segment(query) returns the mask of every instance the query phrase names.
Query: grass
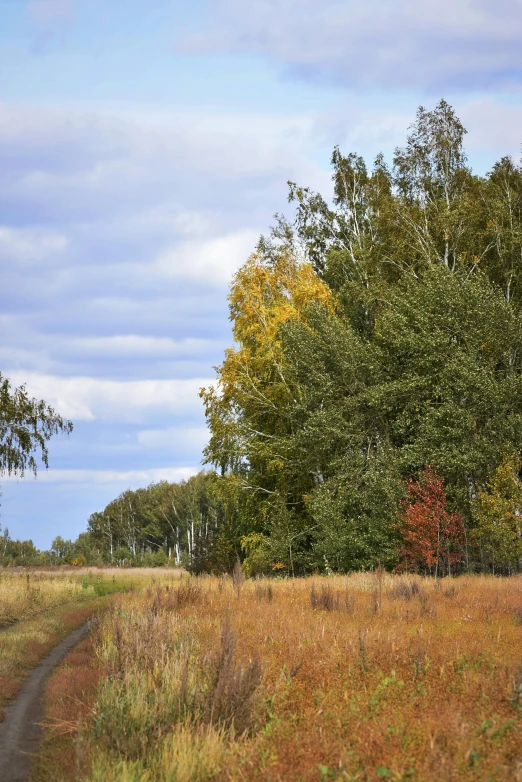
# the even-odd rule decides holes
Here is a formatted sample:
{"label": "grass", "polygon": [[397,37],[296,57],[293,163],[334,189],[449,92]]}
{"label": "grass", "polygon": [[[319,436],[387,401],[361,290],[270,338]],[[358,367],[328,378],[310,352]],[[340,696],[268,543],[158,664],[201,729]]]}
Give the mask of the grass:
{"label": "grass", "polygon": [[[145,581],[150,583],[151,573],[137,574],[133,571],[106,571],[98,572],[91,569],[77,569],[73,572],[56,570],[51,571],[31,570],[21,571],[0,571],[0,615],[3,626],[0,633],[0,722],[3,718],[3,707],[15,696],[28,672],[38,664],[43,657],[74,629],[107,607],[113,594],[141,587]],[[172,572],[164,571],[161,576],[164,580],[172,577]]]}
{"label": "grass", "polygon": [[183,579],[179,586],[158,584],[143,593],[119,596],[113,610],[106,614],[79,665],[69,659],[50,681],[46,705],[49,729],[33,779],[82,779],[94,782],[143,782],[155,780],[419,780],[522,780],[522,578],[463,577],[439,581],[368,573],[339,577],[242,582],[211,578]]}
{"label": "grass", "polygon": [[106,597],[93,598],[89,601],[76,605],[68,604],[19,622],[0,634],[0,722],[3,718],[3,707],[16,695],[27,673],[32,669],[63,639],[72,631],[108,605]]}
{"label": "grass", "polygon": [[9,625],[21,619],[56,607],[62,604],[83,598],[87,599],[95,595],[95,584],[70,573],[56,573],[52,574],[26,571],[5,571],[0,571],[0,627]]}
{"label": "grass", "polygon": [[164,570],[160,572],[156,569],[124,570],[113,568],[98,569],[94,568],[57,567],[55,568],[34,568],[0,569],[0,629],[23,619],[70,602],[77,603],[120,590],[123,584],[126,588],[132,583],[138,585],[154,577],[162,579],[179,575],[179,570]]}

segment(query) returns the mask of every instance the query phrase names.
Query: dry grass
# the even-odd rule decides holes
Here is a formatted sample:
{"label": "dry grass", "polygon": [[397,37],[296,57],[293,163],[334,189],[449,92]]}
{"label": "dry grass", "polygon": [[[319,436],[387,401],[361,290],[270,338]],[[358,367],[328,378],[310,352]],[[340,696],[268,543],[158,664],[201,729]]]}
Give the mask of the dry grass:
{"label": "dry grass", "polygon": [[89,598],[94,596],[95,592],[94,584],[86,584],[83,588],[81,579],[77,574],[65,573],[48,573],[24,571],[13,571],[5,570],[0,572],[0,627],[8,625],[22,618],[46,611],[64,603],[77,600],[81,597]]}
{"label": "dry grass", "polygon": [[[148,595],[126,595],[101,627],[95,664],[101,677],[92,708],[74,740],[85,749],[82,777],[93,781],[198,780],[380,780],[522,780],[522,578],[463,577],[449,581],[392,576],[382,573],[340,577],[244,582],[239,590],[231,579],[200,578],[181,582],[185,591],[173,598],[173,588],[155,586]],[[246,719],[239,713],[244,704]]]}
{"label": "dry grass", "polygon": [[[112,594],[130,589],[140,588],[144,583],[151,584],[151,575],[117,571],[113,574],[96,572],[91,569],[78,569],[74,572],[31,570],[0,571],[0,595],[3,601],[0,605],[4,622],[7,618],[11,621],[0,629],[0,722],[3,717],[2,708],[16,695],[25,676],[58,643],[74,629],[108,605]],[[163,571],[161,575],[154,573],[155,577],[174,585],[173,572]]]}
{"label": "dry grass", "polygon": [[0,569],[0,629],[22,619],[42,613],[68,602],[76,603],[118,590],[122,584],[139,586],[153,582],[174,582],[182,576],[181,569],[163,569],[146,568],[140,569],[100,568],[84,568],[59,566],[54,568],[12,568]]}
{"label": "dry grass", "polygon": [[99,597],[73,607],[69,604],[50,610],[44,615],[29,618],[6,630],[0,636],[0,722],[3,718],[3,712],[1,707],[6,705],[17,693],[27,673],[33,668],[62,640],[73,630],[88,620],[93,614],[107,606],[107,598]]}

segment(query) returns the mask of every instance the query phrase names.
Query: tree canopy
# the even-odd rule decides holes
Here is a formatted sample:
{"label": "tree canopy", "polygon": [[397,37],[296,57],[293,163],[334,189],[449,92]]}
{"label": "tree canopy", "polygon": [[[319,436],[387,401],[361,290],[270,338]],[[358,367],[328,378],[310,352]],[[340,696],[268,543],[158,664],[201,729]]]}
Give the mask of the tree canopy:
{"label": "tree canopy", "polygon": [[[332,155],[333,193],[330,201],[305,187],[289,182],[289,198],[296,208],[293,222],[278,215],[276,225],[234,277],[229,298],[235,346],[227,350],[214,386],[201,390],[211,434],[205,460],[219,468],[223,483],[235,476],[248,557],[300,571],[326,567],[343,570],[399,562],[405,543],[397,523],[411,483],[432,467],[448,500],[448,517],[463,519],[463,533],[454,546],[467,544],[467,562],[488,562],[492,548],[486,544],[485,499],[478,503],[504,459],[519,459],[522,447],[522,167],[506,156],[481,177],[470,169],[463,144],[466,131],[451,106],[442,100],[431,112],[421,106],[403,147],[397,148],[390,166],[380,154],[370,169],[355,152],[344,156],[337,147]],[[503,566],[519,567],[518,546],[508,543]],[[454,549],[437,567],[448,569],[462,558]],[[471,534],[479,524],[481,535]]]}
{"label": "tree canopy", "polygon": [[[442,99],[432,111],[420,106],[405,142],[388,162],[380,154],[369,167],[360,155],[334,149],[331,162],[333,190],[329,198],[291,182],[288,196],[296,211],[291,221],[281,216],[233,278],[229,297],[234,343],[226,352],[214,385],[200,390],[211,434],[204,458],[217,469],[174,485],[166,482],[122,494],[90,517],[88,531],[74,543],[56,538],[48,555],[54,561],[100,561],[127,564],[183,563],[193,572],[231,570],[239,555],[248,574],[346,571],[381,566],[445,575],[463,568],[507,573],[522,569],[522,165],[504,156],[484,176],[472,172],[464,147],[466,131],[451,106]],[[46,463],[45,440],[57,431],[71,427],[42,402],[27,399],[24,388],[12,391],[4,380],[3,470],[35,469],[33,449],[40,446]],[[4,536],[3,549],[33,556],[30,542],[16,544]]]}

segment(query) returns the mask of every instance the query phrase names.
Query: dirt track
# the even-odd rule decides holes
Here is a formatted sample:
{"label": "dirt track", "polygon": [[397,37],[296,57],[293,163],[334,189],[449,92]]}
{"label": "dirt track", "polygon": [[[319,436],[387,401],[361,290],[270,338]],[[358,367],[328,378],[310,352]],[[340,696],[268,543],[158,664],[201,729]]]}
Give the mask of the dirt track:
{"label": "dirt track", "polygon": [[31,765],[31,756],[41,736],[41,730],[38,724],[41,718],[42,706],[42,697],[47,677],[53,669],[65,656],[89,631],[91,624],[90,620],[75,630],[57,646],[52,651],[28,676],[15,700],[4,709],[5,715],[4,721],[0,725],[0,782],[26,782],[29,776]]}

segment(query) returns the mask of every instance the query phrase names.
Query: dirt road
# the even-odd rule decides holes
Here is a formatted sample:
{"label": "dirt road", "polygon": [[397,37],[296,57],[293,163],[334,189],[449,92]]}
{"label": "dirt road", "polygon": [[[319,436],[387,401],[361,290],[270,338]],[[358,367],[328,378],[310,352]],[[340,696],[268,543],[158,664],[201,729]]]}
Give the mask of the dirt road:
{"label": "dirt road", "polygon": [[46,680],[51,671],[65,656],[89,631],[92,622],[88,622],[75,630],[59,644],[52,651],[28,676],[15,700],[5,708],[5,719],[0,725],[0,782],[26,782],[29,776],[31,765],[31,756],[41,736],[41,730],[38,724],[41,718],[42,708],[42,697]]}

